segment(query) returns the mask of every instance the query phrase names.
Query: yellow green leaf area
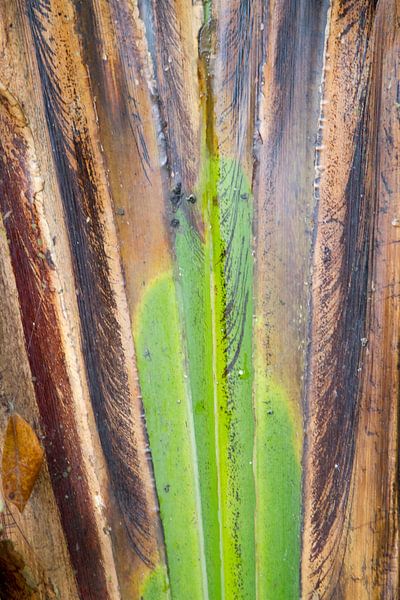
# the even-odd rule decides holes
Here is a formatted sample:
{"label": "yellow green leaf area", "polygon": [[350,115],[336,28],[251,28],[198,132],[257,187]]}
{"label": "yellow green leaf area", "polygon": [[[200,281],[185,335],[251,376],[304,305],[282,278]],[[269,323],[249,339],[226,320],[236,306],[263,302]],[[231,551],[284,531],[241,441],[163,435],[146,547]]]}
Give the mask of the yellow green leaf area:
{"label": "yellow green leaf area", "polygon": [[140,596],[141,600],[158,600],[164,598],[170,598],[168,579],[165,567],[160,565],[155,568],[147,578],[143,587],[141,591]]}
{"label": "yellow green leaf area", "polygon": [[[230,159],[207,159],[197,193],[204,223],[204,234],[195,229],[188,210],[199,210],[198,206],[183,206],[176,211],[179,226],[175,235],[175,270],[161,275],[147,288],[134,321],[134,329],[139,375],[164,531],[172,599],[203,598],[234,600],[256,598],[256,587],[265,590],[264,599],[289,598],[298,585],[300,537],[300,465],[294,442],[294,424],[284,394],[264,385],[259,369],[253,369],[253,210],[250,184],[239,165]],[[166,597],[160,582],[159,597]],[[262,410],[268,401],[272,408]]]}
{"label": "yellow green leaf area", "polygon": [[256,353],[255,360],[255,384],[254,388],[256,423],[255,450],[255,472],[257,503],[256,512],[257,598],[284,600],[291,598],[296,599],[300,597],[301,506],[301,442],[298,438],[302,432],[302,419],[284,387],[265,373],[265,361],[261,361],[261,356]]}

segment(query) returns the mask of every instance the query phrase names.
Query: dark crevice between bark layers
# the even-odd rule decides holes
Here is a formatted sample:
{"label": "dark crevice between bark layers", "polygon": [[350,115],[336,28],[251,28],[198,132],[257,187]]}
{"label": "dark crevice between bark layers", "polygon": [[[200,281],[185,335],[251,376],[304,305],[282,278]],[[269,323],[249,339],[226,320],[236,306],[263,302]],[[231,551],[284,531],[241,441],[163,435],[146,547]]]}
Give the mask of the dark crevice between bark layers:
{"label": "dark crevice between bark layers", "polygon": [[83,354],[85,359],[91,399],[101,442],[108,465],[114,491],[122,512],[133,549],[145,564],[151,567],[153,562],[147,550],[151,544],[151,520],[142,483],[140,467],[133,433],[131,399],[125,362],[120,327],[116,317],[117,307],[110,281],[109,263],[104,244],[104,231],[102,223],[103,210],[97,188],[95,166],[87,129],[84,120],[69,122],[66,116],[55,64],[55,56],[44,35],[47,20],[52,18],[47,4],[29,1],[28,12],[40,75],[47,121],[68,230],[77,290],[77,299],[81,323]]}
{"label": "dark crevice between bark layers", "polygon": [[[15,277],[27,350],[44,434],[44,443],[51,480],[77,581],[82,599],[95,600],[108,598],[106,578],[101,557],[99,553],[100,543],[93,513],[92,499],[83,465],[80,442],[77,433],[74,415],[74,404],[64,355],[62,351],[63,341],[57,323],[54,293],[50,281],[49,270],[53,268],[47,252],[40,237],[39,219],[36,204],[38,191],[33,182],[33,144],[21,112],[16,118],[15,105],[11,109],[10,98],[2,94],[0,98],[0,206],[9,243],[11,259]],[[72,469],[69,477],[62,476],[67,470]]]}

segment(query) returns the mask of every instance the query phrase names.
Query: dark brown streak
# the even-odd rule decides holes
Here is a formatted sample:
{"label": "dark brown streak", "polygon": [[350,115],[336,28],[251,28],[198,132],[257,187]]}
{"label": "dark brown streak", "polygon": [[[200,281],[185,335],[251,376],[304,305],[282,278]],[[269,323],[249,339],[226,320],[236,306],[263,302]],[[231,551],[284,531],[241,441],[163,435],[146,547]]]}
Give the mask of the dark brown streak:
{"label": "dark brown streak", "polygon": [[[14,121],[8,110],[6,98],[2,97],[0,111],[1,140],[0,145],[0,207],[3,215],[11,211],[10,216],[5,220],[5,224],[20,303],[22,321],[28,354],[43,430],[45,434],[44,441],[49,471],[82,600],[95,600],[108,598],[106,578],[99,553],[100,544],[92,507],[92,499],[89,492],[74,416],[73,402],[64,355],[62,350],[63,344],[57,321],[54,292],[50,286],[49,267],[43,254],[43,248],[38,239],[38,219],[35,203],[35,197],[29,170],[28,144],[23,131]],[[72,469],[69,477],[65,478],[63,474],[68,468]]]}
{"label": "dark brown streak", "polygon": [[[195,59],[197,48],[193,43],[193,55],[186,56],[188,51],[185,45],[185,35],[191,38],[191,32],[186,30],[188,23],[180,23],[176,3],[171,0],[152,0],[148,3],[139,1],[141,13],[146,29],[146,37],[154,68],[156,83],[154,97],[159,115],[160,130],[158,140],[161,154],[165,156],[165,169],[164,184],[172,190],[178,185],[182,187],[182,199],[194,193],[199,181],[200,169],[200,137],[201,133],[200,122],[191,122],[190,107],[194,109],[194,116],[199,115],[200,98],[196,98],[195,79],[191,80],[190,74],[185,69],[191,58]],[[182,202],[179,207],[184,213],[186,219],[194,232],[204,238],[204,225],[199,205]],[[175,209],[168,203],[169,210],[166,214],[169,222],[173,221]],[[176,230],[169,228],[172,242]],[[182,10],[182,15],[188,9],[189,5]]]}
{"label": "dark brown streak", "polygon": [[254,107],[256,103],[259,88],[256,84],[263,55],[263,37],[261,27],[263,10],[262,3],[249,0],[243,0],[233,3],[239,6],[231,7],[228,2],[222,10],[225,12],[229,11],[229,15],[221,14],[220,19],[222,23],[227,23],[219,35],[221,66],[225,71],[217,85],[216,96],[229,90],[230,101],[226,105],[217,122],[217,128],[223,132],[220,142],[224,143],[234,140],[234,145],[236,160],[240,162],[249,157],[252,151],[253,137],[252,133],[255,123]]}
{"label": "dark brown streak", "polygon": [[[199,151],[199,140],[197,136],[197,132],[193,131],[187,109],[187,92],[181,65],[179,64],[181,43],[180,32],[180,26],[177,19],[175,4],[172,0],[152,0],[153,20],[152,26],[154,30],[148,39],[157,39],[156,47],[151,48],[157,76],[160,108],[163,121],[168,124],[164,130],[167,146],[167,153],[169,161],[169,169],[179,174],[186,193],[191,192],[197,178],[198,166],[194,161]],[[170,55],[173,60],[169,62]]]}
{"label": "dark brown streak", "polygon": [[[311,521],[312,531],[311,561],[315,561],[315,574],[320,573],[319,583],[331,576],[338,562],[330,558],[330,567],[321,570],[320,557],[328,539],[335,540],[330,542],[330,554],[338,552],[347,508],[351,500],[351,482],[358,425],[360,394],[360,369],[363,362],[364,352],[362,340],[366,339],[368,328],[368,292],[371,274],[371,268],[376,250],[374,242],[375,221],[377,210],[377,198],[367,186],[367,161],[370,150],[371,140],[368,111],[370,91],[369,67],[365,60],[374,14],[372,9],[364,16],[361,30],[357,33],[359,46],[364,48],[356,74],[358,80],[356,101],[360,111],[352,144],[354,151],[343,201],[345,205],[344,226],[333,252],[327,235],[323,236],[325,247],[319,249],[322,261],[318,264],[320,287],[320,304],[312,309],[320,311],[319,336],[320,342],[318,347],[310,347],[311,354],[315,353],[319,356],[314,383],[315,434],[312,451],[314,480]],[[338,312],[328,314],[326,308],[332,295],[340,297]],[[328,223],[337,207],[330,208],[323,213],[324,222]],[[325,347],[325,339],[329,339],[331,346]],[[337,274],[332,285],[332,272]]]}
{"label": "dark brown streak", "polygon": [[147,553],[151,528],[134,437],[133,416],[119,323],[116,319],[116,304],[109,280],[109,267],[104,245],[104,233],[102,223],[102,207],[97,188],[94,161],[85,123],[82,117],[71,124],[63,116],[64,112],[60,107],[60,99],[57,93],[57,77],[52,55],[43,37],[44,26],[38,13],[38,3],[29,0],[29,15],[42,85],[47,120],[68,229],[78,296],[78,305],[82,329],[82,341],[92,403],[102,445],[109,468],[114,492],[118,499],[133,548],[145,564],[151,566],[151,560]]}
{"label": "dark brown streak", "polygon": [[77,28],[81,38],[83,48],[89,60],[88,65],[91,76],[91,84],[100,107],[107,106],[109,114],[112,118],[114,127],[114,135],[119,136],[123,139],[122,133],[128,127],[131,134],[127,143],[133,143],[137,151],[137,156],[145,177],[149,182],[151,168],[148,149],[143,131],[143,126],[135,95],[135,84],[128,85],[145,67],[135,44],[135,34],[132,30],[131,15],[123,2],[110,1],[110,8],[115,29],[115,39],[118,49],[118,62],[111,66],[109,61],[102,58],[99,51],[101,44],[101,30],[96,16],[97,10],[90,0],[83,2],[79,0],[73,0],[78,17]]}
{"label": "dark brown streak", "polygon": [[[313,492],[315,500],[315,509],[312,522],[316,534],[313,551],[318,556],[320,546],[329,534],[335,521],[348,502],[350,477],[353,463],[355,436],[357,429],[357,415],[359,378],[358,369],[361,362],[362,352],[361,340],[365,337],[370,254],[374,250],[371,244],[373,230],[374,200],[366,195],[364,176],[366,153],[368,143],[365,116],[362,114],[354,140],[355,153],[346,192],[347,214],[340,244],[343,253],[338,280],[339,292],[343,298],[333,335],[333,354],[326,357],[326,363],[329,367],[329,379],[331,383],[322,397],[319,398],[316,418],[319,424],[319,433],[315,447],[315,462],[316,486]],[[328,294],[336,293],[328,287]],[[335,463],[341,466],[335,469]]]}

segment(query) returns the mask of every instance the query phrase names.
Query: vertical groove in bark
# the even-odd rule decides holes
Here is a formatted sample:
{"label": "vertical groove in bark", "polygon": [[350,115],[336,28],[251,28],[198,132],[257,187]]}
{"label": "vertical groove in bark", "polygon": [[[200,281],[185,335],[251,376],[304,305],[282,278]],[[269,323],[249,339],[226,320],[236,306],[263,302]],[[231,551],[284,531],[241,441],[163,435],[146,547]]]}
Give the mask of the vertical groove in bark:
{"label": "vertical groove in bark", "polygon": [[158,86],[158,92],[168,157],[168,170],[174,184],[181,183],[187,195],[193,192],[198,180],[200,156],[200,108],[199,85],[197,69],[198,47],[197,35],[200,24],[199,13],[200,7],[196,10],[191,1],[183,0],[176,2],[169,0],[151,0],[152,35],[150,39],[149,49],[153,57]]}

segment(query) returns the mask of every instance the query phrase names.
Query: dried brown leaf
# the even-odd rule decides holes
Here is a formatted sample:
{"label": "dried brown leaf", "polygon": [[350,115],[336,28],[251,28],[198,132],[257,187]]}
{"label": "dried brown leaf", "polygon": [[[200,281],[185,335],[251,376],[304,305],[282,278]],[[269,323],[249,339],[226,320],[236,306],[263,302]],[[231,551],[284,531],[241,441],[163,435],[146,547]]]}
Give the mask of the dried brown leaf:
{"label": "dried brown leaf", "polygon": [[5,499],[13,503],[22,513],[30,496],[42,465],[44,452],[35,433],[31,427],[22,417],[15,413],[9,418],[4,442],[2,460],[2,480]]}

